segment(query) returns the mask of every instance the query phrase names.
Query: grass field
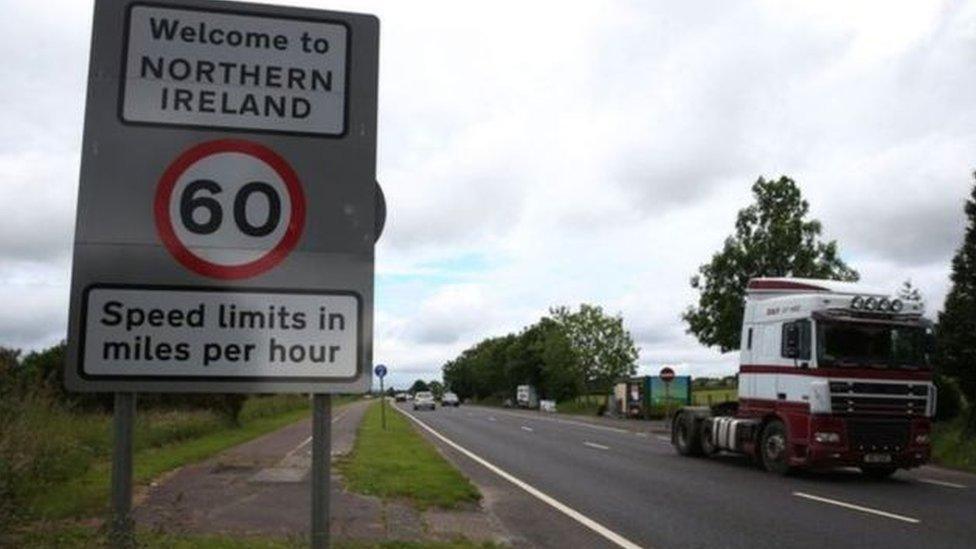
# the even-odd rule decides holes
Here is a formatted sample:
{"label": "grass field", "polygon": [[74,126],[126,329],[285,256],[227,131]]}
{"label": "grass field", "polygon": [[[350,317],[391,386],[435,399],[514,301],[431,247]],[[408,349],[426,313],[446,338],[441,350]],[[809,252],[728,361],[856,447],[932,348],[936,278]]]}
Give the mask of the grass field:
{"label": "grass field", "polygon": [[338,463],[350,491],[386,498],[405,498],[421,509],[432,507],[455,508],[462,504],[478,501],[481,496],[477,489],[458,471],[439,454],[433,446],[421,437],[407,418],[391,409],[387,411],[387,431],[382,429],[379,402],[369,406],[360,428],[352,452]]}
{"label": "grass field", "polygon": [[556,409],[558,413],[581,415],[597,415],[598,411],[605,403],[607,399],[606,395],[591,395],[587,397],[581,397],[571,400],[558,402]]}
{"label": "grass field", "polygon": [[738,391],[736,387],[729,387],[727,388],[703,389],[692,389],[692,404],[698,406],[705,406],[717,404],[724,402],[737,400]]}

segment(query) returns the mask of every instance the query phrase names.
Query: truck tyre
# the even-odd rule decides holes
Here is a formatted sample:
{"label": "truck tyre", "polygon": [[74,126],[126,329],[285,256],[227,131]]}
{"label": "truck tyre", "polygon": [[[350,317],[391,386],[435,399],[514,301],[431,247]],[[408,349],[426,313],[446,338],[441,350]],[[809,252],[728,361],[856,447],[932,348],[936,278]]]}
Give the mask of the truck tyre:
{"label": "truck tyre", "polygon": [[882,480],[887,478],[894,474],[897,470],[897,467],[887,466],[861,466],[860,469],[865,476],[871,479],[878,480]]}
{"label": "truck tyre", "polygon": [[699,423],[700,439],[700,444],[703,455],[708,456],[715,454],[718,450],[717,446],[713,438],[713,430],[710,424],[707,425],[703,422]]}
{"label": "truck tyre", "polygon": [[686,456],[700,456],[702,453],[700,433],[700,424],[691,413],[683,413],[675,417],[672,424],[672,438],[679,454]]}
{"label": "truck tyre", "polygon": [[792,470],[789,464],[788,438],[785,426],[780,420],[773,420],[767,424],[763,430],[759,452],[760,460],[764,468],[768,471],[783,475],[789,474]]}

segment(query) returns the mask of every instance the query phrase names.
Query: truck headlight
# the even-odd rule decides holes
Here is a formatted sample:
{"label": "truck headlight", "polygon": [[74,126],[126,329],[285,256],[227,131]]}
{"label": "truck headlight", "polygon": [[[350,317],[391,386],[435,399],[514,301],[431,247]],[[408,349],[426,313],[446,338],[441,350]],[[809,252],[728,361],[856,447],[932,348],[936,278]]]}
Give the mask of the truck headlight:
{"label": "truck headlight", "polygon": [[916,434],[914,440],[916,444],[929,444],[931,439],[929,433],[919,433],[921,434]]}
{"label": "truck headlight", "polygon": [[833,432],[816,432],[814,435],[814,440],[819,443],[831,443],[835,444],[840,442],[840,437],[839,433]]}

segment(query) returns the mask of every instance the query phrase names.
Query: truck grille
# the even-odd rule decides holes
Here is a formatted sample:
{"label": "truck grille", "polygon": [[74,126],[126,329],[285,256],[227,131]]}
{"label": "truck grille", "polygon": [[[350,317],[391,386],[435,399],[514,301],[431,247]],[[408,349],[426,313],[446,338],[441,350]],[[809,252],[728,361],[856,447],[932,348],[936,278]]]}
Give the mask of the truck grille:
{"label": "truck grille", "polygon": [[928,388],[927,384],[892,384],[861,382],[842,382],[834,381],[830,383],[832,409],[834,413],[844,415],[871,416],[924,417],[927,409]]}
{"label": "truck grille", "polygon": [[909,430],[910,426],[908,421],[882,421],[848,420],[847,425],[847,430],[850,448],[863,451],[888,451],[904,449],[909,443]]}
{"label": "truck grille", "polygon": [[892,415],[924,416],[926,409],[926,398],[883,398],[835,396],[831,398],[833,412],[840,414]]}

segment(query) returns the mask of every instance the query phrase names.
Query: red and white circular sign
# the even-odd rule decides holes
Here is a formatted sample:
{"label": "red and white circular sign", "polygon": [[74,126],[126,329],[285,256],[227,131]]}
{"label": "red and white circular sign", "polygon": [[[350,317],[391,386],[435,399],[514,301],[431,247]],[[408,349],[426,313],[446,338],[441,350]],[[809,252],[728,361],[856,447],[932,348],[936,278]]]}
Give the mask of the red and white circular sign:
{"label": "red and white circular sign", "polygon": [[201,143],[185,151],[168,166],[158,183],[154,203],[154,214],[158,234],[169,251],[182,265],[199,274],[220,279],[238,279],[256,276],[278,265],[296,245],[302,234],[305,218],[305,201],[300,182],[294,170],[282,157],[264,145],[242,139],[223,139]]}
{"label": "red and white circular sign", "polygon": [[663,382],[668,383],[672,382],[675,377],[675,373],[673,369],[669,367],[663,367],[660,372],[660,377]]}

